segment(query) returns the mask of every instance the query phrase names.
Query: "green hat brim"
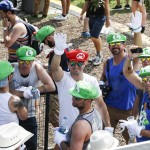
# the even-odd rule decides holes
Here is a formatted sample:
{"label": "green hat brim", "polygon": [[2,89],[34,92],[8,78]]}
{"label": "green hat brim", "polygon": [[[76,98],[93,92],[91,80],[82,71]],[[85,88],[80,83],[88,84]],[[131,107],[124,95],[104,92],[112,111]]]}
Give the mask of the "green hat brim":
{"label": "green hat brim", "polygon": [[95,92],[94,95],[93,95],[86,97],[81,96],[74,88],[71,88],[69,91],[70,94],[75,97],[81,98],[86,100],[87,99],[94,99],[98,97],[99,96],[98,92]]}
{"label": "green hat brim", "polygon": [[149,55],[143,54],[145,55],[139,55],[138,58],[150,57],[150,55]]}
{"label": "green hat brim", "polygon": [[142,73],[138,75],[141,77],[150,76],[150,72],[146,73]]}
{"label": "green hat brim", "polygon": [[23,60],[30,60],[28,61],[32,60],[35,60],[35,57],[21,57],[18,59]]}

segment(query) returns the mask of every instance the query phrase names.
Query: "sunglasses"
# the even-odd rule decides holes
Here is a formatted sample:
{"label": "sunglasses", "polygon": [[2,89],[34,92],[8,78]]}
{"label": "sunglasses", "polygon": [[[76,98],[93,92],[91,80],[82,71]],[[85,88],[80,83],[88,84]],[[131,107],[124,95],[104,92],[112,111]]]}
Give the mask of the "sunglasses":
{"label": "sunglasses", "polygon": [[83,62],[70,62],[70,64],[73,68],[74,67],[77,65],[79,67],[81,67],[83,64]]}
{"label": "sunglasses", "polygon": [[143,82],[148,82],[149,81],[150,83],[150,78],[144,77],[142,79]]}
{"label": "sunglasses", "polygon": [[24,63],[28,65],[28,63],[29,65],[31,61],[27,60],[19,60],[19,64],[24,64]]}
{"label": "sunglasses", "polygon": [[141,58],[141,61],[147,61],[145,60],[150,61],[150,58]]}
{"label": "sunglasses", "polygon": [[108,45],[113,46],[119,46],[123,43],[122,42],[118,42],[116,43],[111,43]]}
{"label": "sunglasses", "polygon": [[77,101],[81,100],[83,98],[75,97],[73,95],[73,99]]}

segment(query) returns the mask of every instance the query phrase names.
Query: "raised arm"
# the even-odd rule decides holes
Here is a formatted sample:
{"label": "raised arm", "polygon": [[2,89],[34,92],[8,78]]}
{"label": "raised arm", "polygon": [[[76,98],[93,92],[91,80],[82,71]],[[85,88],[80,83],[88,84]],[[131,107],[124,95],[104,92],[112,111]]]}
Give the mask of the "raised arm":
{"label": "raised arm", "polygon": [[66,40],[67,36],[66,35],[61,33],[58,33],[54,35],[55,45],[54,52],[54,56],[53,56],[50,68],[51,70],[52,76],[54,80],[54,81],[59,82],[63,77],[64,73],[61,67],[60,66],[61,56],[64,52],[64,49],[67,48]]}
{"label": "raised arm", "polygon": [[[132,63],[133,59],[131,57],[127,57],[127,58],[124,64],[123,71],[124,76],[126,77],[129,82],[130,82],[139,89],[143,90],[144,87],[143,86],[142,80],[135,71],[135,70],[133,67],[133,61]],[[135,68],[137,67],[135,64]]]}
{"label": "raised arm", "polygon": [[19,119],[24,120],[26,120],[28,118],[28,114],[27,110],[24,105],[21,99],[17,96],[11,96],[10,101],[9,99],[9,104],[8,104],[10,109],[12,113],[17,113]]}

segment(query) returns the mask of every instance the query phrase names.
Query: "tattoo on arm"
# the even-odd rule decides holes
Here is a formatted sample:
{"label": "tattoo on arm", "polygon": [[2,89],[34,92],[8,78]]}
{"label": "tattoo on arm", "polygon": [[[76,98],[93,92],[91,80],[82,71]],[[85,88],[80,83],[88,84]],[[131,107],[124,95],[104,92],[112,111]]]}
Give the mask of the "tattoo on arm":
{"label": "tattoo on arm", "polygon": [[19,109],[24,107],[24,105],[21,99],[15,99],[13,102],[13,107]]}

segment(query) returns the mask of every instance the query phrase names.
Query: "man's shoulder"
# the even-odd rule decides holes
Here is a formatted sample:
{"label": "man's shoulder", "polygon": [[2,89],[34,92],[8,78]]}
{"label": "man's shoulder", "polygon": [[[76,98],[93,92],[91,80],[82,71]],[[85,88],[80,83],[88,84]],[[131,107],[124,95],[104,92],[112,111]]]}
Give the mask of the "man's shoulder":
{"label": "man's shoulder", "polygon": [[86,73],[83,73],[84,80],[88,81],[96,79],[95,77]]}
{"label": "man's shoulder", "polygon": [[17,21],[15,25],[14,24],[13,29],[17,29],[26,30],[26,28],[25,24],[21,21]]}
{"label": "man's shoulder", "polygon": [[88,120],[84,118],[79,118],[81,119],[77,119],[74,123],[73,125],[75,129],[76,128],[85,128],[85,124],[86,126],[90,125],[89,121]]}
{"label": "man's shoulder", "polygon": [[20,97],[19,97],[15,95],[12,95],[10,92],[10,100],[14,101],[19,100],[20,100]]}

